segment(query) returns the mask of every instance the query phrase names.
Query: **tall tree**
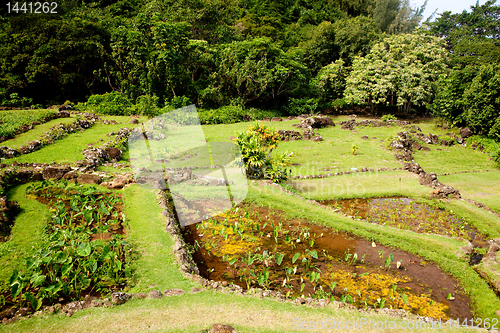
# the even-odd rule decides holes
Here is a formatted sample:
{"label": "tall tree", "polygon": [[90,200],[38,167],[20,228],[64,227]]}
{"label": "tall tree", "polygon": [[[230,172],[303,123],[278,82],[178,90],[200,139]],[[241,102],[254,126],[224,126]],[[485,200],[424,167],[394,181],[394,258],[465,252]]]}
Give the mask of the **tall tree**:
{"label": "tall tree", "polygon": [[21,15],[13,17],[5,24],[0,34],[0,86],[10,93],[22,91],[38,103],[48,100],[73,99],[82,100],[90,93],[99,91],[102,87],[99,79],[95,72],[103,68],[104,64],[110,53],[109,42],[110,37],[108,32],[99,24],[77,18],[63,18],[59,16],[41,15]]}
{"label": "tall tree", "polygon": [[441,14],[435,21],[431,23],[430,30],[431,33],[442,38],[446,41],[446,47],[450,52],[454,61],[458,64],[464,67],[471,64],[479,64],[495,62],[500,62],[500,6],[495,6],[496,0],[488,1],[482,5],[477,4],[471,7],[471,12],[464,11],[461,13],[453,14],[449,11]]}
{"label": "tall tree", "polygon": [[381,42],[374,45],[369,54],[364,57],[359,57],[354,60],[351,75],[347,78],[345,95],[348,102],[360,104],[369,104],[373,107],[378,104],[397,104],[402,112],[410,112],[413,105],[424,105],[431,102],[434,95],[434,83],[446,70],[446,52],[439,38],[415,33],[411,34],[393,35],[386,38]]}

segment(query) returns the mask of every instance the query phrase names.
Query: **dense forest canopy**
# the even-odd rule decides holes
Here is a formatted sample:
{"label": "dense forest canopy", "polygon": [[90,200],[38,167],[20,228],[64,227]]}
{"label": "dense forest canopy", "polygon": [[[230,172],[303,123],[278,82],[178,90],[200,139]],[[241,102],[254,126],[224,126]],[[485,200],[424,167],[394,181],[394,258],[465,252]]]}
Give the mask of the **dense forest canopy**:
{"label": "dense forest canopy", "polygon": [[475,77],[455,72],[479,73],[480,67],[500,62],[500,8],[493,0],[458,14],[444,12],[431,22],[422,22],[425,6],[413,8],[408,0],[285,0],[188,0],[102,0],[98,1],[62,0],[58,2],[57,14],[31,14],[19,10],[8,13],[5,5],[0,10],[0,104],[6,106],[48,106],[66,101],[85,102],[92,94],[119,93],[133,103],[146,98],[161,107],[178,103],[195,103],[202,108],[215,108],[227,105],[279,110],[290,113],[357,104],[368,105],[373,109],[393,105],[407,113],[428,108],[453,124],[466,122],[464,101],[447,101],[451,96],[465,98],[468,85],[455,87],[457,78],[465,76],[471,85]]}

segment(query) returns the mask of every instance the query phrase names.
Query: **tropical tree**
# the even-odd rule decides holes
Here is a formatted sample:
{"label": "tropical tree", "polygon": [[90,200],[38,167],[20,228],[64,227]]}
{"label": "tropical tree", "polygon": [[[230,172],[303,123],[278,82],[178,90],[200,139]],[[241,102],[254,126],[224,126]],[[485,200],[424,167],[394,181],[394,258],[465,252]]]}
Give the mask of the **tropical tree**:
{"label": "tropical tree", "polygon": [[485,64],[480,69],[477,75],[465,91],[463,96],[464,114],[464,118],[468,125],[476,132],[495,137],[500,138],[500,64]]}
{"label": "tropical tree", "polygon": [[456,67],[447,74],[442,74],[437,82],[437,86],[435,98],[433,102],[429,107],[435,117],[439,117],[447,121],[448,124],[456,126],[465,124],[464,113],[465,108],[463,95],[470,85],[478,72],[478,67],[470,65],[462,69]]}
{"label": "tropical tree", "polygon": [[500,62],[500,6],[495,6],[496,0],[488,1],[482,5],[477,4],[471,7],[471,12],[464,11],[461,13],[453,14],[448,11],[441,14],[440,17],[430,24],[430,32],[446,41],[446,47],[450,52],[453,60],[462,67],[472,64],[479,64],[495,62]]}
{"label": "tropical tree", "polygon": [[372,47],[369,54],[364,57],[358,57],[354,60],[351,73],[347,79],[345,97],[348,102],[360,104],[369,104],[373,107],[378,104],[397,104],[402,112],[410,112],[412,105],[424,105],[431,102],[434,95],[434,85],[440,74],[444,74],[447,68],[446,61],[447,54],[439,38],[415,33],[389,36]]}
{"label": "tropical tree", "polygon": [[298,89],[307,82],[308,72],[306,67],[300,60],[300,56],[292,52],[286,53],[269,38],[258,38],[247,41],[235,42],[218,46],[215,57],[216,69],[210,79],[210,86],[199,94],[203,102],[210,104],[231,104],[248,105],[249,103],[272,102],[285,97]]}

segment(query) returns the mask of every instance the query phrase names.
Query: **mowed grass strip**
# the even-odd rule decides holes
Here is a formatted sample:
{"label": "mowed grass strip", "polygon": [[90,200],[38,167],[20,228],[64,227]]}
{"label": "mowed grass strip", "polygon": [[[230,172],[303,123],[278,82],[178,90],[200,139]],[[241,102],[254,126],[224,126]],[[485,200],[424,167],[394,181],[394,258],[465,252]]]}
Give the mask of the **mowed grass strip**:
{"label": "mowed grass strip", "polygon": [[492,171],[477,173],[456,174],[444,176],[439,176],[440,181],[459,190],[463,198],[475,200],[486,205],[494,211],[500,214],[500,170]]}
{"label": "mowed grass strip", "polygon": [[[88,148],[87,144],[92,143],[98,143],[102,138],[104,141],[108,140],[107,134],[113,131],[117,131],[121,128],[126,127],[131,128],[139,126],[138,124],[135,125],[129,124],[129,117],[107,116],[101,118],[111,120],[116,120],[119,124],[114,124],[106,125],[102,123],[96,123],[93,127],[86,130],[70,134],[64,138],[44,147],[38,151],[7,160],[3,163],[11,163],[15,161],[22,163],[50,163],[54,162],[61,163],[73,163],[79,160],[83,160],[83,156],[81,153],[84,149]],[[140,121],[146,120],[141,118]]]}
{"label": "mowed grass strip", "polygon": [[7,136],[9,137],[13,135],[24,125],[28,125],[36,121],[42,122],[46,119],[55,114],[56,114],[57,110],[39,109],[35,109],[31,110],[18,110],[0,111],[0,136]]}
{"label": "mowed grass strip", "polygon": [[[362,313],[356,310],[298,306],[269,299],[231,294],[224,294],[211,291],[206,291],[199,293],[156,299],[132,300],[122,305],[109,308],[93,308],[76,312],[70,319],[63,314],[33,318],[6,325],[0,325],[0,332],[26,332],[39,333],[50,332],[54,333],[71,332],[75,333],[86,332],[180,332],[191,333],[210,328],[212,324],[219,323],[233,326],[239,332],[261,333],[303,332],[325,332],[325,329],[314,329],[317,324],[330,322],[357,323],[358,328],[361,320],[372,321],[371,330],[366,323],[360,331],[381,332],[415,332],[415,329],[401,329],[401,327],[408,327],[409,321],[372,312]],[[442,323],[440,332],[466,332],[465,328],[450,328],[448,324]],[[390,321],[394,322],[396,330],[380,329],[374,328],[374,322],[381,322],[379,327],[383,327],[385,320],[387,328]],[[326,329],[330,332],[345,332],[346,328],[341,329],[338,325],[336,329]]]}
{"label": "mowed grass strip", "polygon": [[148,291],[154,289],[162,291],[169,288],[178,288],[187,290],[195,284],[183,276],[176,265],[172,247],[174,243],[173,239],[165,230],[166,219],[161,214],[162,211],[158,204],[156,190],[152,190],[141,187],[137,185],[133,185],[123,189],[123,196],[126,220],[128,224],[127,239],[139,256],[136,260],[134,266],[136,270],[134,274],[136,283],[132,290],[134,292]]}
{"label": "mowed grass strip", "polygon": [[411,196],[411,197],[428,195],[431,188],[420,185],[418,179],[414,174],[404,171],[382,171],[380,172],[373,172],[355,173],[344,175],[325,178],[301,180],[296,179],[288,182],[288,186],[294,190],[298,194],[308,199],[319,200],[327,200],[357,198],[385,197],[392,196]]}
{"label": "mowed grass strip", "polygon": [[25,269],[26,262],[25,257],[30,253],[38,249],[43,241],[44,227],[48,218],[51,216],[48,207],[34,199],[26,198],[26,187],[30,185],[26,184],[12,189],[8,194],[8,199],[18,202],[21,208],[20,214],[16,217],[14,225],[12,228],[10,237],[8,241],[4,243],[0,243],[0,289],[4,290],[11,287],[7,284],[14,270],[21,270]]}
{"label": "mowed grass strip", "polygon": [[61,124],[68,124],[74,122],[76,118],[74,117],[67,118],[60,118],[54,119],[48,122],[36,126],[31,130],[27,132],[19,134],[15,138],[2,142],[2,144],[10,148],[16,149],[28,144],[31,141],[35,140],[39,140],[41,135],[50,130],[50,128],[56,125]]}

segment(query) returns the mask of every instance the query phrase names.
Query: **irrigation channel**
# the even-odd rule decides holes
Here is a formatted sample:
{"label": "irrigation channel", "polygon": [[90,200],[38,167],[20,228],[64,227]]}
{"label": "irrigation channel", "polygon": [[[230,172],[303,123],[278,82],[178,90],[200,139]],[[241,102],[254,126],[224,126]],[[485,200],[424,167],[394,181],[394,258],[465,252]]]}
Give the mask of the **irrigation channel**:
{"label": "irrigation channel", "polygon": [[[193,258],[197,263],[201,275],[209,280],[226,281],[239,285],[245,289],[260,288],[279,291],[290,298],[301,297],[330,298],[353,304],[360,308],[395,308],[404,309],[415,314],[445,320],[449,318],[472,318],[469,306],[470,299],[462,294],[456,281],[434,265],[410,253],[394,249],[304,220],[286,218],[284,212],[246,204],[242,204],[219,216],[182,228],[184,238],[193,248]],[[361,211],[357,214],[370,214],[369,210]]]}

